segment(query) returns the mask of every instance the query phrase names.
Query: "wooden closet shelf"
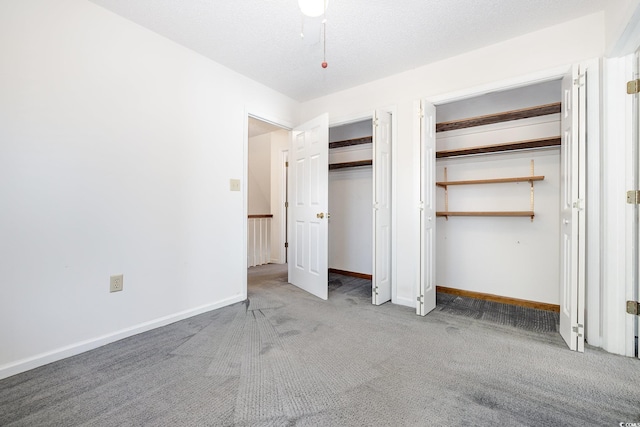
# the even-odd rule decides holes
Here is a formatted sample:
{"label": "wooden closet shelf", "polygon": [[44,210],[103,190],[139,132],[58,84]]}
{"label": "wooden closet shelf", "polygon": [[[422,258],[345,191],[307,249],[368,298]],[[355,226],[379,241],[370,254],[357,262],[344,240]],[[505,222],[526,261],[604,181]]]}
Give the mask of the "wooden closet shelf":
{"label": "wooden closet shelf", "polygon": [[354,167],[369,166],[373,165],[372,164],[372,160],[361,160],[359,161],[355,161],[339,163],[329,164],[329,170],[333,170],[338,169]]}
{"label": "wooden closet shelf", "polygon": [[463,212],[457,211],[438,211],[435,215],[439,217],[460,216],[469,216],[492,217],[529,217],[533,218],[535,215],[533,211],[467,211]]}
{"label": "wooden closet shelf", "polygon": [[436,132],[448,131],[453,130],[485,125],[534,117],[553,114],[561,112],[561,102],[549,104],[510,111],[451,121],[446,122],[436,123]]}
{"label": "wooden closet shelf", "polygon": [[508,143],[479,146],[466,148],[447,150],[436,151],[436,158],[442,158],[476,154],[492,153],[516,150],[561,146],[561,137],[552,137],[550,138],[546,138],[529,140],[512,142]]}
{"label": "wooden closet shelf", "polygon": [[445,187],[453,185],[466,185],[481,184],[504,183],[529,182],[536,181],[540,181],[544,180],[544,176],[526,176],[522,177],[499,178],[487,179],[471,180],[449,181],[440,181],[435,184],[441,187]]}
{"label": "wooden closet shelf", "polygon": [[332,142],[329,143],[329,149],[339,148],[344,147],[365,144],[372,143],[372,136],[367,136],[369,137],[358,138],[340,141]]}

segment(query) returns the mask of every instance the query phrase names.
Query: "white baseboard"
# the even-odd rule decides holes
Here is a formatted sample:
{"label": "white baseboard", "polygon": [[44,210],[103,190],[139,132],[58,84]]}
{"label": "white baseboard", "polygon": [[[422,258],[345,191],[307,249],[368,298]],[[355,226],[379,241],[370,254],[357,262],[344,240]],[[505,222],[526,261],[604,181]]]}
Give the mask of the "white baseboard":
{"label": "white baseboard", "polygon": [[242,301],[246,299],[246,295],[239,295],[218,302],[186,310],[136,325],[122,330],[73,344],[48,352],[0,366],[0,380],[44,365],[85,352],[128,337],[173,323],[210,311]]}

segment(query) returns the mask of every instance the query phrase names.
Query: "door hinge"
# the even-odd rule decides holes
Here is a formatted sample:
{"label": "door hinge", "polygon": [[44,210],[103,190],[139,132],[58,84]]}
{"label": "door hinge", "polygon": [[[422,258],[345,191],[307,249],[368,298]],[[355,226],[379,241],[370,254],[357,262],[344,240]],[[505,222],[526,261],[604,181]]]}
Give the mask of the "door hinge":
{"label": "door hinge", "polygon": [[373,125],[374,127],[378,127],[379,126],[379,122],[378,118],[375,118],[373,121]]}
{"label": "door hinge", "polygon": [[580,324],[578,324],[572,327],[572,331],[577,334],[578,337],[582,337],[583,335],[584,329],[583,331],[584,325]]}
{"label": "door hinge", "polygon": [[627,191],[627,204],[640,204],[640,190],[629,190],[631,191]]}
{"label": "door hinge", "polygon": [[579,74],[577,78],[573,80],[574,85],[580,87],[584,86],[584,82],[585,74]]}
{"label": "door hinge", "polygon": [[284,247],[286,248],[290,247],[288,245],[288,242],[285,242]]}
{"label": "door hinge", "polygon": [[584,210],[584,199],[577,199],[573,204],[573,208],[578,210],[580,211]]}
{"label": "door hinge", "polygon": [[287,160],[285,163],[285,167],[289,167],[289,163]]}
{"label": "door hinge", "polygon": [[632,301],[627,301],[626,304],[626,312],[629,314],[636,315],[640,315],[640,302]]}
{"label": "door hinge", "polygon": [[422,306],[424,303],[424,295],[421,295],[417,297],[417,302],[419,302]]}
{"label": "door hinge", "polygon": [[288,202],[289,201],[285,202],[285,208],[288,208],[289,206]]}
{"label": "door hinge", "polygon": [[379,290],[378,286],[375,286],[373,289],[373,293],[374,295],[378,295],[378,288]]}
{"label": "door hinge", "polygon": [[640,79],[636,79],[627,82],[627,94],[636,94],[640,92]]}
{"label": "door hinge", "polygon": [[419,107],[418,110],[418,114],[420,118],[423,118],[424,116],[424,109],[421,107]]}

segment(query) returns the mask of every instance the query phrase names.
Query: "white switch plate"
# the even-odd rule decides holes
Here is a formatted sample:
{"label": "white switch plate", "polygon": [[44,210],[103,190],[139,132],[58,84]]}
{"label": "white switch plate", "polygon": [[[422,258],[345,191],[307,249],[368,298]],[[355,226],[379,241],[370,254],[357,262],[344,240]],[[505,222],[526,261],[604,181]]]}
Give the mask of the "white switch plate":
{"label": "white switch plate", "polygon": [[115,292],[122,291],[123,289],[123,275],[121,274],[119,275],[114,275],[110,276],[110,292]]}
{"label": "white switch plate", "polygon": [[240,191],[241,189],[241,183],[239,179],[230,179],[230,191]]}

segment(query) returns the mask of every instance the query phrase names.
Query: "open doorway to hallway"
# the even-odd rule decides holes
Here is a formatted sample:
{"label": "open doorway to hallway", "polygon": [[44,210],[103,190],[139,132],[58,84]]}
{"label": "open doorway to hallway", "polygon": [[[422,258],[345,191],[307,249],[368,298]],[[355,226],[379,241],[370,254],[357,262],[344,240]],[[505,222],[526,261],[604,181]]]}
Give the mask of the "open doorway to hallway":
{"label": "open doorway to hallway", "polygon": [[247,171],[247,265],[249,270],[253,267],[268,264],[286,264],[287,260],[286,244],[287,240],[287,181],[286,166],[290,136],[289,130],[263,120],[249,116],[248,120]]}

